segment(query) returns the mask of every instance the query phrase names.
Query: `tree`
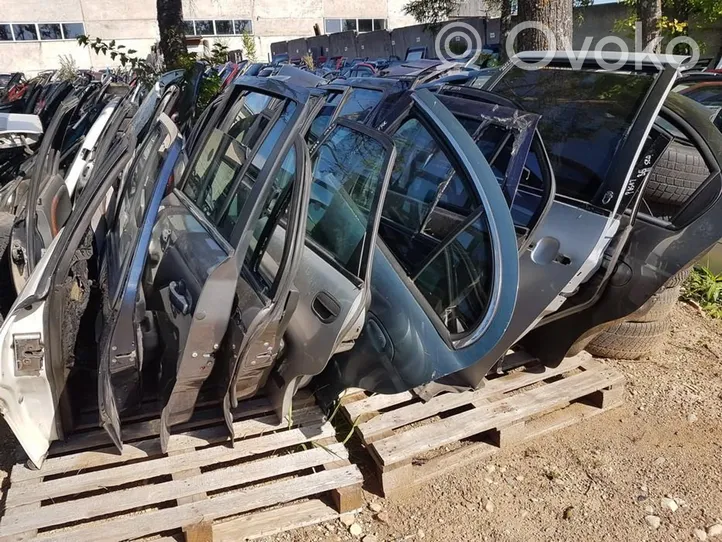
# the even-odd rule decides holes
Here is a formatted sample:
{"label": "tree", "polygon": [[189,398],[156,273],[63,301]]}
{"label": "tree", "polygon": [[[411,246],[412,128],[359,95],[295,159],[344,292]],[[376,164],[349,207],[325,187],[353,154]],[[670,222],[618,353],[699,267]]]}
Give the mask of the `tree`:
{"label": "tree", "polygon": [[659,41],[662,18],[662,4],[661,0],[639,0],[637,6],[637,17],[641,22],[642,42],[643,48],[657,39],[657,45],[652,47],[654,52],[660,52],[661,46]]}
{"label": "tree", "polygon": [[522,31],[516,41],[514,49],[518,51],[533,50],[549,50],[554,44],[558,50],[564,49],[568,44],[571,49],[573,26],[573,0],[519,0],[518,7],[518,23],[527,21],[539,23],[555,36],[555,44],[549,43],[546,33],[538,29],[530,29]]}
{"label": "tree", "polygon": [[187,54],[187,49],[185,41],[185,33],[183,19],[182,0],[156,0],[157,12],[157,18],[160,36],[160,49],[163,54],[165,63],[167,69],[174,69],[181,65],[183,59]]}
{"label": "tree", "polygon": [[[573,27],[572,11],[574,0],[518,0],[518,10],[517,23],[526,22],[537,22],[546,27],[555,36],[557,49],[562,49],[567,44],[571,44]],[[412,0],[404,6],[405,13],[413,16],[417,21],[435,24],[447,20],[458,11],[460,0]],[[536,29],[528,29],[522,31],[515,41],[516,50],[539,50],[549,49],[550,45],[547,40],[545,34]],[[501,42],[503,51],[507,36],[512,27],[512,16],[515,0],[490,0],[491,5],[501,9]],[[583,4],[590,0],[575,0]]]}

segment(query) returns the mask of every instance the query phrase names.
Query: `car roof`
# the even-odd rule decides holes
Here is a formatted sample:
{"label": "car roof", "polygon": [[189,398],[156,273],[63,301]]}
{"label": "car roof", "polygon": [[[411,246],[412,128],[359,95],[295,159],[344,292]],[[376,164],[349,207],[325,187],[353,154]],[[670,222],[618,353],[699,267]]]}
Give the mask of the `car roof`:
{"label": "car roof", "polygon": [[654,67],[658,64],[665,66],[670,66],[679,69],[684,61],[689,58],[685,56],[644,53],[632,53],[617,51],[604,51],[527,51],[518,53],[511,59],[512,63],[516,58],[525,61],[540,61],[546,59],[555,62],[568,62],[570,57],[584,60],[588,62],[596,62],[600,61],[612,63],[624,60],[626,65],[631,65],[640,64],[647,68]]}

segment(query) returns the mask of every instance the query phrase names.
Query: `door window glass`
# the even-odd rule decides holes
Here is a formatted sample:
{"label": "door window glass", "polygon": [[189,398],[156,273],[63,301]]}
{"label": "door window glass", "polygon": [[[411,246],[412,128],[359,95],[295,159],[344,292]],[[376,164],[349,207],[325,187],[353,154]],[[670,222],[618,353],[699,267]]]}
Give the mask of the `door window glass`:
{"label": "door window glass", "polygon": [[494,261],[487,217],[483,214],[455,236],[452,241],[429,262],[414,280],[415,285],[447,328],[453,334],[467,333],[476,327],[486,312],[492,290]]}
{"label": "door window glass", "polygon": [[109,291],[117,295],[118,281],[121,269],[127,264],[132,252],[139,231],[145,218],[145,213],[163,165],[163,153],[168,147],[170,143],[170,137],[162,125],[157,124],[144,143],[126,176],[118,202],[117,218],[111,239],[111,264],[109,268]]}
{"label": "door window glass", "polygon": [[[218,224],[222,234],[228,239],[246,198],[266,160],[295,110],[295,104],[282,102],[268,96],[256,93],[248,93],[239,103],[220,127],[213,129],[196,155],[183,186],[183,192],[194,201],[212,223]],[[275,125],[270,125],[278,107],[285,107]],[[221,216],[230,196],[232,200],[222,221]]]}
{"label": "door window glass", "polygon": [[363,252],[370,219],[374,212],[373,205],[377,198],[383,179],[382,167],[386,153],[382,145],[372,137],[340,125],[318,149],[313,158],[313,174],[306,231],[309,238],[337,263],[349,272],[361,278],[361,266],[364,256]]}
{"label": "door window glass", "polygon": [[383,95],[383,91],[359,88],[355,88],[342,107],[338,117],[346,118],[360,122],[364,122],[369,114],[378,103]]}
{"label": "door window glass", "polygon": [[278,119],[263,138],[257,151],[248,165],[240,182],[236,181],[237,186],[233,190],[227,210],[219,225],[219,230],[222,235],[229,239],[243,207],[261,171],[265,165],[273,150],[280,141],[281,136],[286,129],[295,112],[296,107],[295,103],[288,103]]}
{"label": "door window glass", "polygon": [[551,67],[529,71],[513,66],[494,87],[493,92],[513,100],[526,110],[541,115],[538,128],[547,149],[555,176],[557,192],[563,195],[589,201],[604,182],[619,147],[642,105],[655,77],[652,73],[634,73],[583,69],[574,70]]}
{"label": "door window glass", "polygon": [[315,144],[321,137],[321,136],[328,126],[331,119],[343,95],[340,91],[330,93],[321,109],[316,117],[313,121],[307,135],[307,141],[309,145]]}
{"label": "door window glass", "polygon": [[[296,153],[293,146],[288,152],[281,166],[274,177],[274,182],[263,206],[263,210],[255,226],[250,244],[245,259],[246,263],[257,278],[261,286],[262,291],[268,298],[274,294],[274,286],[281,262],[276,259],[285,248],[287,238],[286,231],[286,224],[279,225],[279,221],[284,215],[290,201],[290,193],[296,178]],[[269,253],[269,246],[271,252],[276,258],[272,257]]]}
{"label": "door window glass", "polygon": [[[412,118],[404,123],[393,136],[397,151],[397,156],[390,181],[382,216],[409,232],[422,232],[438,240],[443,239],[461,223],[479,204],[478,196],[467,180],[457,173],[443,150],[425,127],[416,119]],[[418,259],[410,253],[413,248],[405,243],[402,235],[399,243],[392,243],[401,260]],[[409,236],[404,237],[411,243]]]}

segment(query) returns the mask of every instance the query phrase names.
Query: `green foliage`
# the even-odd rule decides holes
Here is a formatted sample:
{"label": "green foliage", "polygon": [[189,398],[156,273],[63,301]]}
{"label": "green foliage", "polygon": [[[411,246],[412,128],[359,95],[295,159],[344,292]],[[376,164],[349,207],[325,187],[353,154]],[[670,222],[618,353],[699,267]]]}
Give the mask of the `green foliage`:
{"label": "green foliage", "polygon": [[697,303],[706,313],[715,318],[722,318],[722,273],[718,274],[713,273],[708,267],[702,266],[698,266],[694,268],[684,288],[683,299]]}
{"label": "green foliage", "polygon": [[102,54],[110,57],[111,61],[119,60],[122,68],[135,75],[145,84],[149,84],[155,79],[159,72],[143,59],[136,56],[137,51],[133,49],[126,49],[126,45],[116,44],[115,40],[107,42],[98,37],[92,38],[86,35],[81,35],[77,37],[78,44],[84,47],[89,47],[97,54]]}
{"label": "green foliage", "polygon": [[67,81],[71,81],[75,80],[78,75],[78,69],[77,64],[74,58],[70,55],[59,55],[59,62],[61,67],[57,75],[60,80]]}
{"label": "green foliage", "polygon": [[310,53],[306,53],[301,59],[308,69],[312,71],[314,70],[314,61],[313,57]]}
{"label": "green foliage", "polygon": [[433,25],[437,24],[448,19],[457,12],[460,4],[460,0],[412,0],[404,6],[404,13],[413,16],[416,21]]}
{"label": "green foliage", "polygon": [[242,39],[243,49],[245,53],[246,58],[251,62],[257,62],[257,52],[255,40],[253,36],[247,32],[242,33]]}

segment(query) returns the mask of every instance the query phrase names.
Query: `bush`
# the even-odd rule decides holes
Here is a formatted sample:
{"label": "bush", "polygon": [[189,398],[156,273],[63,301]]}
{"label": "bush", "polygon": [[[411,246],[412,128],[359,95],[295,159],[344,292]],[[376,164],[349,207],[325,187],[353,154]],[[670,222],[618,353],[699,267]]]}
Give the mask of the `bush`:
{"label": "bush", "polygon": [[683,299],[693,302],[699,305],[706,313],[715,318],[722,318],[722,273],[716,274],[708,268],[704,266],[696,266],[692,272],[684,287]]}

